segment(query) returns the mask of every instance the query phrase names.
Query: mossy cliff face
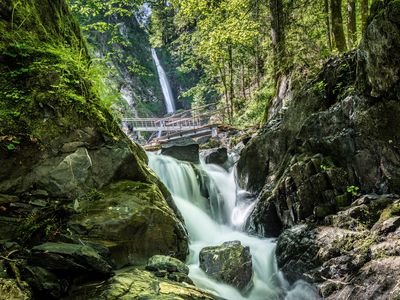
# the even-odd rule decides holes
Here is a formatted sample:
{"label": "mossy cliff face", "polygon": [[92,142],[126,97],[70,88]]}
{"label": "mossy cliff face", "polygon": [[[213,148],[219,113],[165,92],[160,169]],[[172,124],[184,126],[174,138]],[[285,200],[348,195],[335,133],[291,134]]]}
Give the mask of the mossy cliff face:
{"label": "mossy cliff face", "polygon": [[93,248],[90,252],[96,260],[102,255],[115,269],[128,264],[140,264],[154,254],[172,255],[184,259],[187,252],[187,235],[181,220],[177,215],[169,193],[147,165],[147,157],[142,148],[130,141],[121,131],[118,123],[101,103],[91,80],[91,62],[81,36],[79,26],[72,17],[64,1],[30,0],[4,0],[0,4],[0,115],[0,250],[2,254],[12,253],[13,261],[0,262],[7,271],[2,273],[0,277],[11,277],[23,291],[26,287],[22,280],[28,280],[36,298],[60,297],[66,293],[73,280],[78,284],[83,281],[106,276],[95,271],[77,275],[76,270],[89,270],[76,252],[44,253],[45,264],[40,264],[27,249],[46,242],[60,243],[59,249],[77,248],[84,240],[85,246]]}
{"label": "mossy cliff face", "polygon": [[267,123],[257,136],[244,149],[238,165],[238,172],[241,185],[259,194],[259,201],[249,220],[248,230],[263,236],[279,236],[276,251],[278,265],[290,282],[301,279],[314,283],[324,299],[396,299],[400,298],[399,281],[400,245],[399,241],[400,225],[399,207],[400,177],[400,63],[400,1],[377,1],[373,7],[369,25],[357,50],[342,57],[330,60],[314,80],[292,90],[288,106]]}
{"label": "mossy cliff face", "polygon": [[260,132],[243,151],[237,167],[242,186],[259,193],[261,199],[252,216],[249,225],[252,230],[265,235],[278,235],[281,229],[304,221],[319,220],[349,204],[356,193],[400,193],[400,154],[399,149],[400,137],[399,54],[399,43],[400,31],[398,1],[386,1],[372,18],[364,37],[357,51],[329,61],[321,72],[315,79],[292,91],[293,97],[286,110],[281,111],[277,116],[268,122]]}

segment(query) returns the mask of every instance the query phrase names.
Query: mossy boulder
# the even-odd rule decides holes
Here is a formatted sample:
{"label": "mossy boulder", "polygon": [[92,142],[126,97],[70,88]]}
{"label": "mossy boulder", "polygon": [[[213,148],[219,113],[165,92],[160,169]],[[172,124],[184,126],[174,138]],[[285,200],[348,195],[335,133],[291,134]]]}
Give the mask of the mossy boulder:
{"label": "mossy boulder", "polygon": [[158,278],[150,272],[136,268],[129,268],[117,272],[115,276],[104,282],[92,283],[85,285],[78,286],[72,289],[71,296],[63,299],[68,300],[83,300],[120,299],[129,300],[138,299],[161,300],[206,300],[219,299],[208,292],[187,284],[182,284],[165,279]]}
{"label": "mossy boulder", "polygon": [[185,259],[187,252],[187,236],[183,225],[168,205],[157,185],[130,181],[123,181],[109,185],[101,190],[102,198],[95,201],[88,199],[77,199],[74,205],[77,212],[69,221],[68,226],[83,238],[100,243],[109,248],[114,262],[118,268],[131,264],[145,264],[150,257],[156,254],[172,255],[180,259]]}
{"label": "mossy boulder", "polygon": [[224,242],[222,245],[203,248],[200,252],[199,256],[200,262],[200,268],[208,275],[218,281],[232,285],[242,292],[248,291],[252,286],[252,277],[253,273],[252,266],[252,259],[249,247],[241,245],[240,241]]}

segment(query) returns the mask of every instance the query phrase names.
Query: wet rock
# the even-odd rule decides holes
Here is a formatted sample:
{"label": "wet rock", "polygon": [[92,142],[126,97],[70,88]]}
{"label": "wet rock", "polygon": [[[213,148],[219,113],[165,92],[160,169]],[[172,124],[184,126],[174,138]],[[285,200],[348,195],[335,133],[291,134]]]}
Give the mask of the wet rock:
{"label": "wet rock", "polygon": [[0,300],[9,300],[13,299],[17,300],[28,300],[33,299],[32,294],[29,290],[25,289],[21,289],[17,283],[17,281],[12,279],[8,279],[0,278]]}
{"label": "wet rock", "polygon": [[66,292],[69,285],[66,280],[59,279],[56,275],[49,271],[41,267],[31,266],[26,266],[23,270],[21,275],[28,284],[34,289],[35,295],[39,295],[44,298],[51,297],[55,299],[60,299],[61,296]]}
{"label": "wet rock", "polygon": [[157,277],[150,272],[133,268],[118,271],[115,276],[104,282],[94,283],[85,285],[77,286],[72,289],[71,294],[66,300],[92,300],[123,299],[127,300],[140,299],[173,299],[196,300],[206,300],[219,299],[208,292],[187,284],[182,284],[165,279]]}
{"label": "wet rock", "polygon": [[82,238],[91,241],[101,244],[109,249],[111,257],[117,268],[132,264],[147,264],[147,259],[156,254],[162,254],[167,255],[173,253],[176,258],[185,259],[187,252],[187,235],[183,225],[168,205],[160,191],[156,185],[129,181],[123,181],[106,187],[100,191],[104,195],[96,201],[85,199],[78,200],[79,213],[71,217],[68,226]]}
{"label": "wet rock", "polygon": [[209,164],[214,164],[222,166],[228,159],[227,149],[222,147],[221,148],[213,149],[206,151],[204,158],[205,158],[205,162]]}
{"label": "wet rock", "polygon": [[252,261],[249,247],[242,246],[239,241],[235,241],[231,242],[226,242],[219,246],[206,247],[201,250],[199,255],[200,261],[200,268],[205,271],[206,274],[217,280],[231,285],[237,288],[243,292],[246,292],[252,285]]}
{"label": "wet rock", "polygon": [[189,274],[189,269],[184,263],[177,259],[172,257],[160,255],[155,255],[150,258],[146,266],[146,269],[150,271],[157,271],[164,270],[168,272],[180,272],[185,274]]}
{"label": "wet rock", "polygon": [[51,270],[79,271],[94,272],[102,274],[110,274],[112,269],[110,265],[99,255],[99,253],[89,246],[84,245],[61,243],[51,243],[49,242],[32,248],[32,255],[30,259],[30,263]]}
{"label": "wet rock", "polygon": [[162,145],[161,154],[169,156],[179,160],[186,161],[194,163],[199,163],[199,144],[191,139],[180,139],[182,140],[170,142],[166,144]]}
{"label": "wet rock", "polygon": [[149,259],[145,269],[154,273],[158,277],[167,278],[173,281],[180,282],[185,282],[191,284],[193,284],[192,280],[188,277],[189,269],[184,263],[177,259],[172,257],[160,255],[155,255]]}

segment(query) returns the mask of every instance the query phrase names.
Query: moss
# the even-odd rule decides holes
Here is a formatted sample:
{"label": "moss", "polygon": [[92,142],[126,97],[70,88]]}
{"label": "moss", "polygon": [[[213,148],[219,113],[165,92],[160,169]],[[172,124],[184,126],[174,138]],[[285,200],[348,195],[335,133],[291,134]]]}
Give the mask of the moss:
{"label": "moss", "polygon": [[400,215],[400,202],[395,202],[382,211],[382,212],[380,215],[378,222],[382,223],[383,222],[391,218],[391,217],[398,216]]}
{"label": "moss", "polygon": [[0,71],[2,75],[0,79],[0,136],[12,134],[16,136],[32,135],[45,143],[60,135],[76,128],[95,125],[102,130],[104,134],[114,137],[119,135],[119,127],[109,112],[101,103],[91,81],[90,71],[91,65],[85,44],[81,36],[79,26],[70,15],[68,8],[64,1],[26,0],[6,0],[0,7],[2,18],[0,22]]}

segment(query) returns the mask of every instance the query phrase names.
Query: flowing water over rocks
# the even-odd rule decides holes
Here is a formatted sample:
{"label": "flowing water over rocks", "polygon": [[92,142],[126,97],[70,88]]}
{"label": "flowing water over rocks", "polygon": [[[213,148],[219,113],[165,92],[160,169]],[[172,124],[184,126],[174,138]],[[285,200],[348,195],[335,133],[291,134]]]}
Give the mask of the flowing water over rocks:
{"label": "flowing water over rocks", "polygon": [[[244,225],[254,205],[254,201],[249,200],[248,194],[244,191],[239,190],[236,184],[233,167],[229,173],[217,165],[207,165],[202,162],[196,165],[176,160],[170,157],[149,153],[149,165],[160,177],[172,194],[175,202],[185,221],[190,240],[190,254],[187,261],[190,271],[189,276],[197,286],[206,289],[223,298],[236,300],[243,299],[298,299],[317,299],[314,289],[310,286],[300,281],[291,286],[286,281],[278,270],[275,255],[275,243],[273,239],[263,239],[250,236],[240,230]],[[199,266],[199,254],[204,247],[217,246],[230,241],[240,241],[243,246],[249,247],[252,256],[253,276],[253,287],[246,293],[242,293],[233,287],[210,278],[205,273]]]}

